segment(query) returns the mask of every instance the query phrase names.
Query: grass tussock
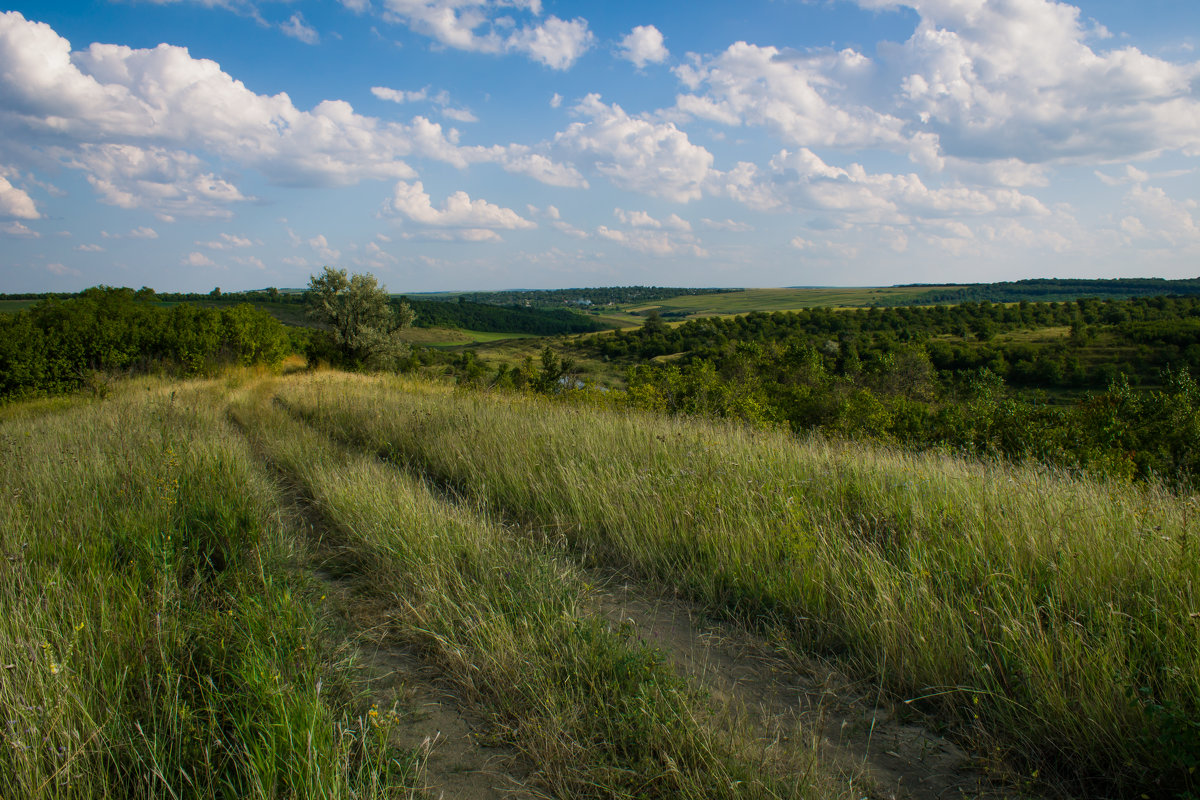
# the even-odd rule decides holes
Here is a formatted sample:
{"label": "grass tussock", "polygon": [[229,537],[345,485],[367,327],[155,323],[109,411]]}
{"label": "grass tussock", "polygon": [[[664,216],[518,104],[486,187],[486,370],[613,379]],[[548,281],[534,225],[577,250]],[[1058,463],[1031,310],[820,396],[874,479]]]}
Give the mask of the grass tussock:
{"label": "grass tussock", "polygon": [[27,798],[359,798],[408,796],[419,769],[416,757],[391,749],[385,730],[354,713],[357,698],[344,654],[328,643],[320,610],[292,566],[303,554],[288,536],[273,485],[218,413],[220,391],[197,385],[164,386],[141,380],[104,403],[68,404],[39,413],[12,413],[0,425],[0,649],[0,795]]}
{"label": "grass tussock", "polygon": [[[798,797],[812,795],[812,782],[802,772],[776,779],[733,733],[715,731],[705,700],[676,675],[660,653],[640,642],[629,629],[613,628],[588,605],[589,588],[569,560],[490,520],[473,506],[451,502],[437,495],[419,478],[365,453],[337,444],[269,402],[261,393],[248,391],[233,413],[261,451],[305,494],[330,527],[340,569],[356,577],[359,592],[385,600],[391,609],[386,625],[390,634],[412,645],[454,686],[459,697],[484,712],[496,737],[517,747],[535,767],[537,781],[557,797],[668,798]],[[339,377],[327,386],[338,393],[352,384],[374,385],[359,378]]]}
{"label": "grass tussock", "polygon": [[[940,715],[1034,770],[1049,770],[1073,779],[1086,791],[1167,795],[1197,791],[1200,744],[1200,542],[1196,502],[1161,489],[1071,478],[1051,470],[1005,466],[750,430],[720,424],[584,409],[537,400],[452,391],[415,382],[328,375],[281,384],[278,398],[296,415],[334,436],[426,474],[505,514],[563,535],[573,549],[599,562],[632,569],[749,624],[785,628],[790,647],[834,653],[915,705]],[[368,501],[356,497],[335,513],[355,514]],[[479,614],[481,627],[498,624],[493,616]],[[472,573],[486,588],[489,572]]]}

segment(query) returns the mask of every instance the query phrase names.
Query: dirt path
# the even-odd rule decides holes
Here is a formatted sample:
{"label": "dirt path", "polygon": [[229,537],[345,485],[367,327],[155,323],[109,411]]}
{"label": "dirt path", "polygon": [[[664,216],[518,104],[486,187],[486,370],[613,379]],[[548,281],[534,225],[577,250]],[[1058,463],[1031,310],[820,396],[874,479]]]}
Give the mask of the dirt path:
{"label": "dirt path", "polygon": [[[420,788],[430,800],[542,800],[548,796],[525,784],[530,770],[515,750],[485,739],[486,723],[460,704],[438,679],[436,672],[408,648],[390,639],[385,621],[389,610],[381,602],[356,591],[353,576],[331,563],[329,568],[318,568],[312,573],[339,614],[347,636],[354,644],[358,663],[372,703],[382,715],[395,709],[397,716],[391,727],[395,746],[423,754]],[[281,485],[282,495],[288,499],[287,520],[306,540],[319,544],[330,539],[322,516],[294,491]]]}
{"label": "dirt path", "polygon": [[664,651],[682,674],[709,688],[718,704],[727,705],[750,720],[765,744],[803,737],[816,740],[818,767],[843,786],[849,786],[852,797],[885,800],[948,800],[960,798],[1029,798],[1037,796],[987,771],[989,765],[921,725],[903,721],[877,691],[854,683],[828,664],[815,659],[782,658],[767,643],[733,627],[705,621],[691,605],[665,596],[656,596],[633,582],[597,576],[601,608],[614,624],[634,623],[644,640]]}
{"label": "dirt path", "polygon": [[383,713],[395,707],[401,715],[391,731],[397,747],[418,751],[425,757],[420,788],[432,800],[537,800],[547,796],[530,788],[525,782],[527,772],[514,750],[487,741],[480,733],[487,728],[484,722],[459,705],[451,694],[438,683],[436,674],[417,657],[402,646],[388,644],[384,641],[371,646],[360,646],[360,661],[372,700]]}

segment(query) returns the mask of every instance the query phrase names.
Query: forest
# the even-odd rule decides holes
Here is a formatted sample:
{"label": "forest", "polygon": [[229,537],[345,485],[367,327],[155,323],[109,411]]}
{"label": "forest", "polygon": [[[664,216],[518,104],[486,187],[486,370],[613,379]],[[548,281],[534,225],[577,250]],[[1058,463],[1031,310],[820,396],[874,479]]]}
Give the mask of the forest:
{"label": "forest", "polygon": [[642,328],[595,337],[586,344],[597,356],[628,365],[628,393],[643,404],[676,413],[725,416],[852,437],[869,437],[916,447],[951,447],[972,453],[1038,461],[1127,478],[1156,478],[1191,486],[1200,472],[1200,391],[1193,376],[1200,373],[1200,298],[1156,297],[1116,301],[1088,299],[1067,303],[965,303],[954,306],[883,308],[837,311],[825,309],[692,320],[674,328],[652,314]]}

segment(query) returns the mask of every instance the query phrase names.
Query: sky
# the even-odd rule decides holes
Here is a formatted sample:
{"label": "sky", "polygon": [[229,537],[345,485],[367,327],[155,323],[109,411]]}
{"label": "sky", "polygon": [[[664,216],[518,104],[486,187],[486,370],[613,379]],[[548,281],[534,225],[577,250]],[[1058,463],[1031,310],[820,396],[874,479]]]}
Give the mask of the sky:
{"label": "sky", "polygon": [[100,284],[181,292],[303,286],[326,265],[373,274],[393,292],[633,285],[754,287],[982,282],[1039,277],[1197,277],[1200,271],[1200,2],[1185,0],[695,0],[560,2],[551,0],[15,0],[0,15],[0,292],[73,291]]}

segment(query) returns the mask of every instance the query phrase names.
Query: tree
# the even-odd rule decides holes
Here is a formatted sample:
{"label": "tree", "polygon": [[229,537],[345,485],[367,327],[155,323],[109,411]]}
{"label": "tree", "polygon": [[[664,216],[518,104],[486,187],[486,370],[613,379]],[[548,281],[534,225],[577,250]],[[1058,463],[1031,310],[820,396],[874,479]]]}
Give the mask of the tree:
{"label": "tree", "polygon": [[400,331],[412,324],[414,315],[407,303],[402,302],[393,308],[390,297],[372,274],[355,274],[348,277],[346,271],[326,266],[322,275],[311,277],[306,297],[309,315],[327,328],[335,353],[343,365],[351,367],[392,368],[409,352],[408,345],[399,338]]}

